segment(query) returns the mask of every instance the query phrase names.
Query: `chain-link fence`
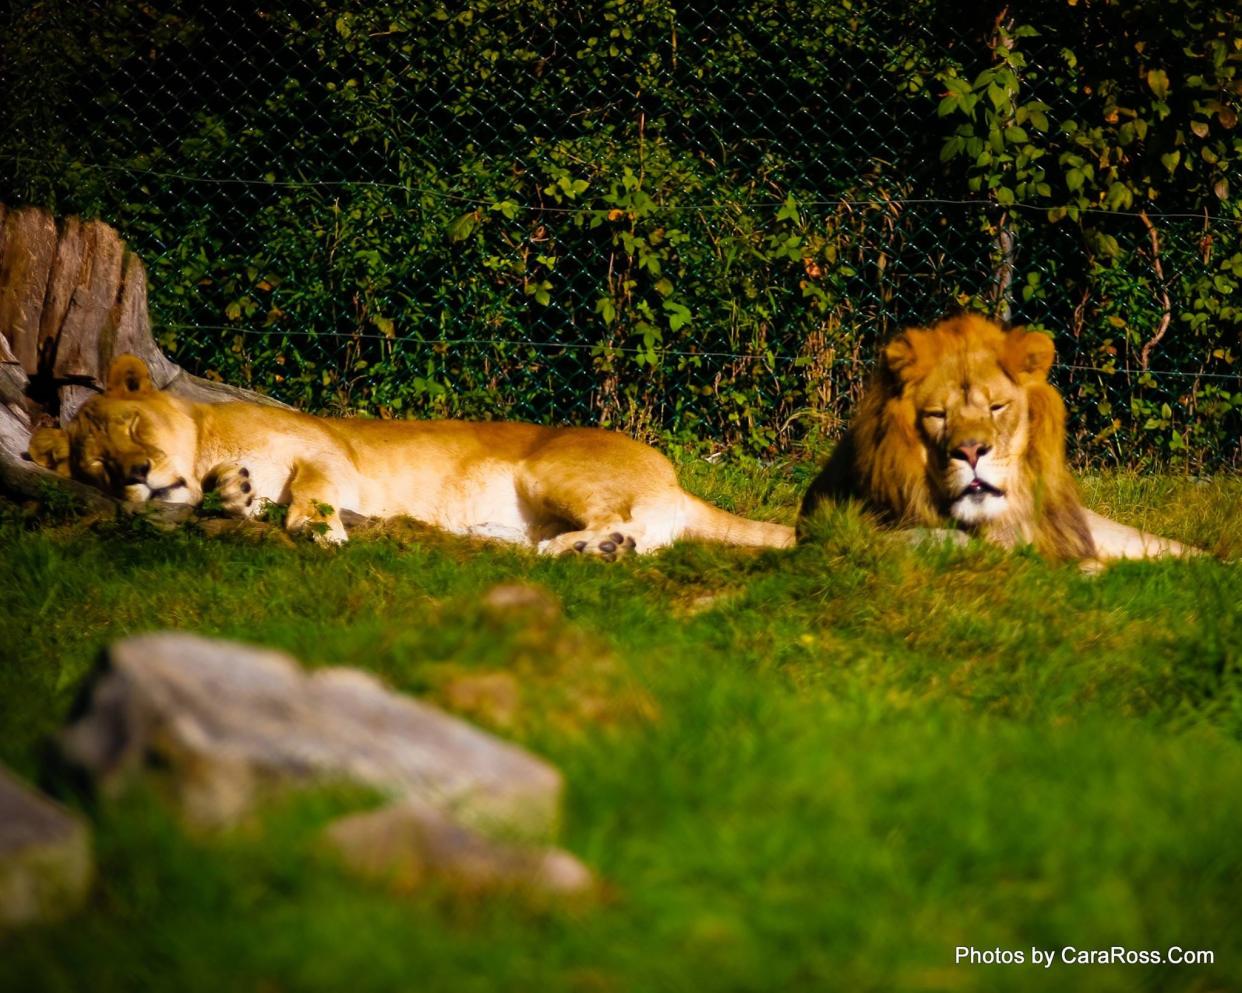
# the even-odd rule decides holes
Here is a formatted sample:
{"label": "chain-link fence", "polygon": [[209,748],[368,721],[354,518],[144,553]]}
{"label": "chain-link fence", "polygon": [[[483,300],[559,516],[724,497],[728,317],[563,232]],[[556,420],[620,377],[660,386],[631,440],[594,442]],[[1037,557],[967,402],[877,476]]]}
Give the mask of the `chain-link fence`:
{"label": "chain-link fence", "polygon": [[40,0],[13,8],[3,26],[0,200],[104,217],[119,228],[150,268],[153,317],[161,343],[181,365],[318,410],[477,416],[603,424],[772,452],[840,430],[880,339],[964,305],[1053,330],[1079,458],[1132,463],[1175,456],[1199,468],[1238,464],[1242,424],[1241,315],[1232,295],[1242,276],[1242,221],[1228,171],[1242,150],[1235,127],[1242,89],[1236,13],[1200,13],[1192,0],[1031,4],[1020,14],[934,0],[897,4],[755,0],[677,5],[666,0],[389,2],[278,0],[260,4]]}

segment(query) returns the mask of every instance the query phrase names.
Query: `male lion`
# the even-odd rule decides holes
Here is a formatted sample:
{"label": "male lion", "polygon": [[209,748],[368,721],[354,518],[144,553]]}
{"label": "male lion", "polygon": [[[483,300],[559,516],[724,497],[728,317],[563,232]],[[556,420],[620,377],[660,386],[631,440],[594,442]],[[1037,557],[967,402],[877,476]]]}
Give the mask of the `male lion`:
{"label": "male lion", "polygon": [[[572,551],[608,558],[660,548],[682,537],[739,545],[789,547],[795,532],[788,526],[746,519],[718,509],[682,490],[669,460],[652,448],[615,432],[587,428],[552,428],[520,423],[330,419],[248,402],[195,403],[155,389],[144,362],[128,354],[111,364],[104,394],[87,402],[66,429],[70,457],[58,470],[132,501],[163,500],[197,504],[213,483],[224,509],[239,516],[255,516],[269,502],[288,505],[286,527],[293,532],[307,527],[328,543],[346,541],[340,510],[380,517],[406,515],[450,532],[491,534],[533,544],[550,554]],[[30,458],[56,471],[55,440],[45,430],[31,447]]]}
{"label": "male lion", "polygon": [[929,329],[909,328],[884,346],[880,363],[845,435],[803,499],[799,529],[824,501],[859,500],[889,524],[906,527],[954,527],[1008,547],[1029,544],[1051,558],[1087,560],[1188,554],[1194,550],[1097,515],[1083,507],[1065,460],[1065,409],[1059,393],[1045,380],[1055,352],[1049,336],[1016,328],[1007,331],[980,316],[964,315],[944,320]]}

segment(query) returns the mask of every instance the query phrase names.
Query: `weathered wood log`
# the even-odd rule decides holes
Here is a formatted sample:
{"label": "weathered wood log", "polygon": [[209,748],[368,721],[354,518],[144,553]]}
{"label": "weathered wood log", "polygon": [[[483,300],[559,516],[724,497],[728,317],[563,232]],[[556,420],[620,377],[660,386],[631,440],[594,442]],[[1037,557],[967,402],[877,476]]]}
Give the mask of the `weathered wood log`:
{"label": "weathered wood log", "polygon": [[38,369],[38,348],[40,324],[49,276],[57,246],[57,234],[55,222],[47,212],[29,209],[6,211],[0,231],[0,329],[7,340],[11,351],[28,375],[33,375]]}
{"label": "weathered wood log", "polygon": [[36,498],[50,487],[64,487],[69,495],[92,508],[111,499],[101,494],[83,498],[82,488],[23,459],[32,430],[42,424],[66,424],[89,398],[99,393],[112,358],[129,352],[146,362],[156,386],[200,402],[239,400],[279,405],[277,401],[248,390],[216,383],[188,374],[163,355],[153,338],[148,311],[146,270],[139,258],[128,250],[116,231],[102,221],[68,217],[59,226],[48,212],[32,207],[9,209],[0,204],[0,492],[25,498]]}

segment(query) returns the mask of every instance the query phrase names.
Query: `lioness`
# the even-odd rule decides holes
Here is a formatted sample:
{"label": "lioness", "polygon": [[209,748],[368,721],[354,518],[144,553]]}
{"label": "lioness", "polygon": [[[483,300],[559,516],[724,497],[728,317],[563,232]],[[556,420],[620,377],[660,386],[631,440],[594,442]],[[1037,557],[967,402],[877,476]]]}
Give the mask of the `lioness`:
{"label": "lioness", "polygon": [[[681,537],[749,546],[789,547],[795,532],[788,526],[746,519],[718,509],[681,489],[669,460],[652,448],[615,432],[588,428],[549,428],[524,423],[331,419],[246,402],[195,403],[155,389],[145,363],[129,354],[112,362],[104,394],[85,403],[60,440],[54,429],[45,429],[30,443],[32,460],[132,501],[163,500],[198,504],[213,483],[224,509],[239,516],[257,516],[268,502],[288,505],[285,527],[294,532],[308,527],[327,543],[346,541],[340,510],[380,517],[406,515],[453,533],[482,533],[534,544],[545,553],[575,552],[608,558],[660,548]],[[69,460],[56,458],[64,440],[68,442]]]}
{"label": "lioness", "polygon": [[1065,409],[1060,395],[1046,380],[1055,352],[1048,335],[1016,328],[1007,330],[977,315],[947,318],[929,329],[910,328],[885,345],[877,370],[845,434],[804,498],[798,527],[805,532],[807,520],[823,502],[856,499],[892,525],[908,527],[955,527],[1009,547],[1028,544],[1052,558],[1088,560],[1187,554],[1195,550],[1105,518],[1084,508],[1065,459]]}

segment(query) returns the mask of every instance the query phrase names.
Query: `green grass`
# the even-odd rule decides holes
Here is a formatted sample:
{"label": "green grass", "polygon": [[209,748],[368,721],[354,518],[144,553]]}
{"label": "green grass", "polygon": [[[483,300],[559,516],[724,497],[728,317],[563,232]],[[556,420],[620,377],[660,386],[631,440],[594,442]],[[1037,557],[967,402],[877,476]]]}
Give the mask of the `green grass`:
{"label": "green grass", "polygon": [[[568,780],[564,843],[606,879],[604,896],[590,907],[548,908],[516,896],[469,899],[434,890],[400,898],[343,876],[315,847],[315,831],[348,801],[314,793],[272,808],[259,827],[211,838],[187,836],[152,797],[136,795],[95,810],[100,878],[88,909],[73,921],[0,939],[0,988],[7,990],[505,991],[1224,990],[1242,986],[1242,480],[1114,476],[1089,478],[1083,488],[1095,508],[1211,549],[1226,558],[1119,565],[1099,576],[986,547],[914,549],[876,532],[854,514],[840,513],[817,543],[781,554],[688,545],[622,564],[560,560],[403,529],[331,552],[129,528],[27,530],[12,511],[0,526],[0,760],[34,776],[43,740],[58,727],[102,645],[135,632],[172,627],[282,647],[312,665],[362,665],[400,688],[448,704],[558,763]],[[789,521],[811,467],[742,468],[686,463],[682,475],[693,490],[737,511]],[[954,947],[1212,949],[1216,963],[1198,966],[954,966]],[[535,581],[563,602],[561,622],[491,616],[478,602],[493,584]],[[452,689],[472,674],[512,673],[522,690],[516,708],[470,707]]]}

